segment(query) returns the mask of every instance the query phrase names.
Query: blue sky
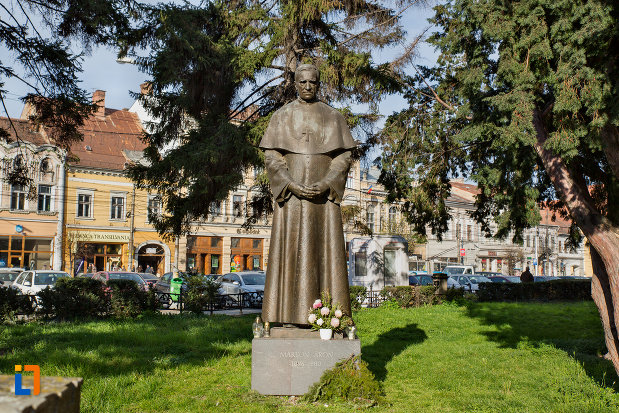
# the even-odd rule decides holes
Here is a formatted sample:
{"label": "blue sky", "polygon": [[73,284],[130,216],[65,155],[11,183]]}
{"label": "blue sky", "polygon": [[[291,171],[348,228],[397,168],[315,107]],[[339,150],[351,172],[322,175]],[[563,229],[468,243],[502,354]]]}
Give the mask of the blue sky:
{"label": "blue sky", "polygon": [[[115,53],[109,49],[101,47],[93,49],[83,60],[83,72],[79,76],[82,88],[91,93],[98,89],[106,91],[106,107],[118,109],[128,108],[134,103],[128,91],[138,92],[140,83],[148,80],[148,76],[138,71],[135,65],[117,63]],[[14,79],[2,79],[5,83],[3,88],[8,92],[5,98],[9,115],[13,117],[19,117],[23,106],[19,98],[29,92],[28,88],[19,81]],[[415,7],[408,10],[404,17],[405,27],[411,39],[429,25],[426,20],[432,15],[432,10],[428,7]],[[394,111],[403,108],[405,102],[400,96],[389,96],[379,105],[381,114],[386,117]],[[436,61],[436,55],[431,47],[426,43],[422,43],[418,50],[418,57],[415,61],[416,64],[430,66]],[[392,49],[377,52],[374,58],[377,63],[393,57],[396,52]],[[14,57],[3,47],[0,51],[0,60],[4,64],[13,65]],[[6,116],[3,110],[0,110],[0,116]],[[14,67],[19,73],[19,67]]]}

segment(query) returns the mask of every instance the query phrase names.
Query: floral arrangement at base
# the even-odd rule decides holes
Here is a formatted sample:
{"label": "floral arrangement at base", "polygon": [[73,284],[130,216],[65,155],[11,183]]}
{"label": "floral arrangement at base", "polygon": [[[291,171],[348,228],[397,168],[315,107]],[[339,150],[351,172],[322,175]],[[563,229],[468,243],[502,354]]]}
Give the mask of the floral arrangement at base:
{"label": "floral arrangement at base", "polygon": [[330,329],[336,332],[343,332],[346,327],[350,327],[354,325],[352,318],[342,312],[340,304],[332,302],[330,294],[326,291],[321,293],[321,298],[316,300],[309,311],[308,318],[307,319],[313,330],[326,329]]}

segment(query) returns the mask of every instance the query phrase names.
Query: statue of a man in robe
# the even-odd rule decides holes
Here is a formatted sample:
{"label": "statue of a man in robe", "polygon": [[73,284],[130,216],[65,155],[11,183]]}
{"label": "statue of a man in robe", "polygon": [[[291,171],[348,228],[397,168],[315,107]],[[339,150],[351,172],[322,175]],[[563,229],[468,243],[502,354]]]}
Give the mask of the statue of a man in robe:
{"label": "statue of a man in robe", "polygon": [[316,99],[319,86],[319,74],[315,65],[299,65],[295,73],[295,83],[299,98],[277,110],[272,117],[260,145],[265,151],[265,162],[275,203],[267,273],[262,312],[263,319],[270,322],[301,325],[309,324],[307,318],[311,306],[325,290],[331,294],[333,303],[338,303],[345,314],[351,314],[344,238],[340,207],[351,162],[351,151],[355,144],[345,120],[341,113]]}

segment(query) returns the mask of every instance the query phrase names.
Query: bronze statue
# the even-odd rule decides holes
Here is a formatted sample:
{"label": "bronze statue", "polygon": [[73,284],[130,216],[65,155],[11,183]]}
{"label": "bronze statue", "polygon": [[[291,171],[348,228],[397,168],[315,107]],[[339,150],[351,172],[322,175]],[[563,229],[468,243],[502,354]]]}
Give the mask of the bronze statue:
{"label": "bronze statue", "polygon": [[275,203],[267,273],[262,314],[264,321],[300,325],[309,324],[307,320],[308,312],[315,300],[319,299],[322,291],[329,291],[334,303],[340,303],[343,313],[351,315],[345,248],[340,206],[351,161],[351,151],[355,144],[344,117],[336,110],[316,99],[319,83],[318,69],[312,65],[300,65],[295,72],[295,83],[299,98],[274,112],[260,145],[265,151],[265,162]]}

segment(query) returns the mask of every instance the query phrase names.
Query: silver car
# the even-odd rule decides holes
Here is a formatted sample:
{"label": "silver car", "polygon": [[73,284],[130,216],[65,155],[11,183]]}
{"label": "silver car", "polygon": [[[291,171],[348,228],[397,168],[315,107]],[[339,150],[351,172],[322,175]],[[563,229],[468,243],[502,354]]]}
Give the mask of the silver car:
{"label": "silver car", "polygon": [[218,293],[225,295],[229,295],[232,300],[238,300],[238,296],[234,295],[241,293],[260,293],[248,295],[250,300],[248,304],[257,305],[262,302],[262,294],[264,291],[264,287],[266,275],[263,271],[244,271],[242,272],[230,273],[220,276],[216,281],[222,283]]}
{"label": "silver car", "polygon": [[463,275],[459,276],[450,276],[453,278],[463,286],[467,290],[471,292],[477,292],[479,289],[479,284],[485,282],[492,282],[490,279],[484,276],[476,275]]}

